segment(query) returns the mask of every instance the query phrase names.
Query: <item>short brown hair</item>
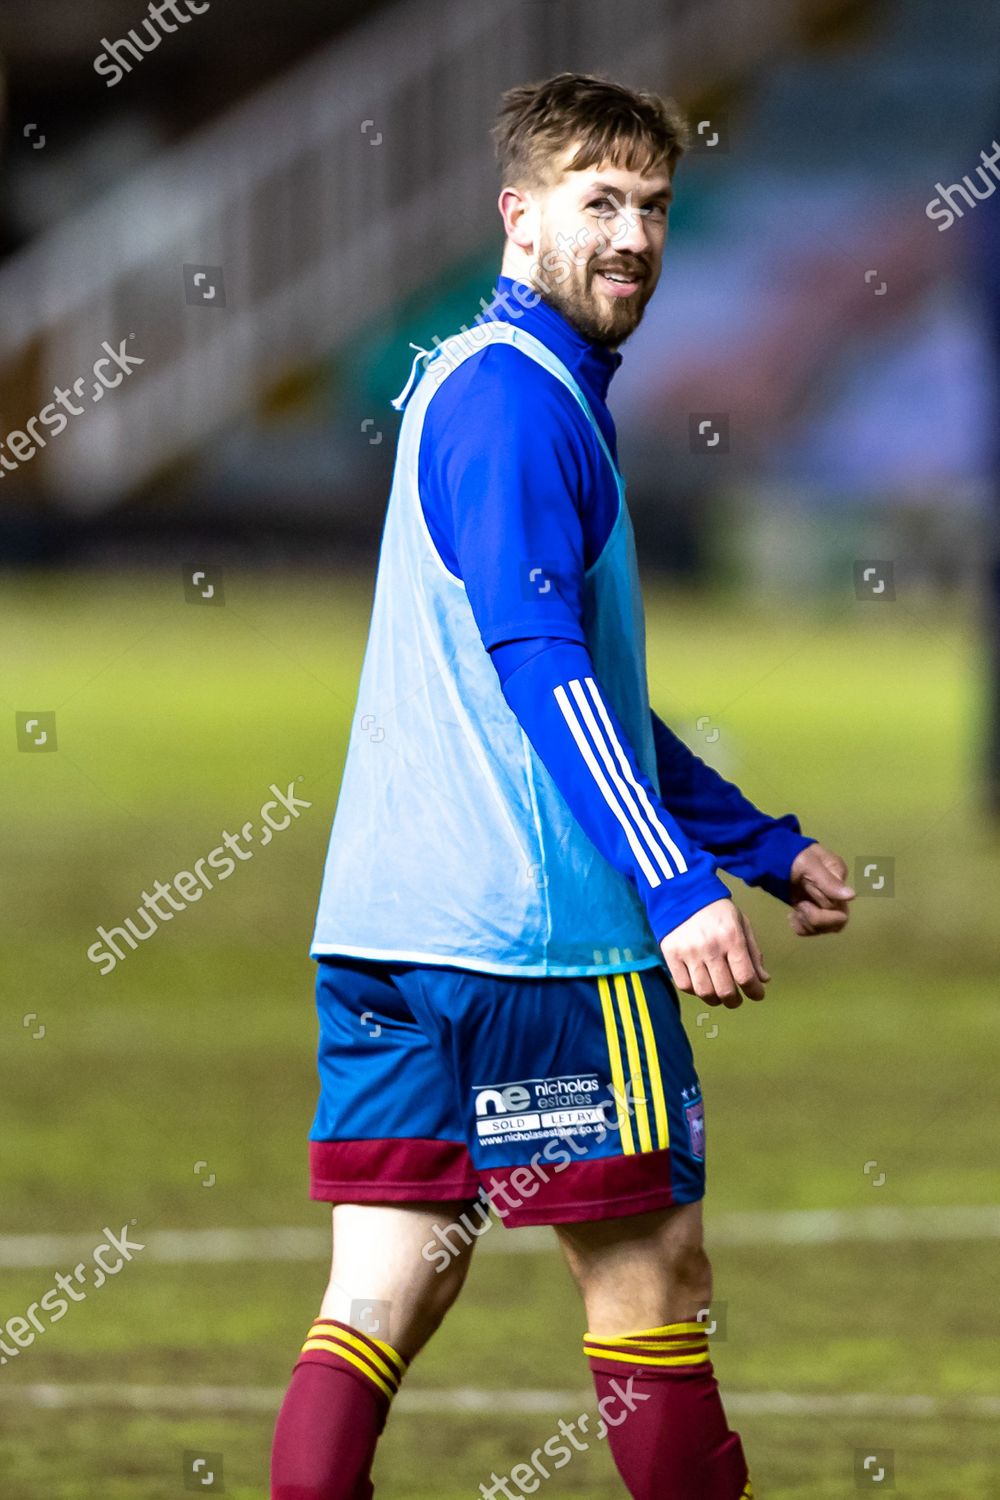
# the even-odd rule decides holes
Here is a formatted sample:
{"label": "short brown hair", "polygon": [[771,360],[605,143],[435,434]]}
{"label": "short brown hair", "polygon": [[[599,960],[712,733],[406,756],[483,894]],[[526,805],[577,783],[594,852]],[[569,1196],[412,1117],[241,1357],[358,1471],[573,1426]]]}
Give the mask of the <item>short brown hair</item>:
{"label": "short brown hair", "polygon": [[583,170],[606,162],[627,170],[649,172],[665,164],[671,175],[689,140],[687,124],[675,101],[646,92],[637,92],[598,76],[565,72],[538,83],[515,87],[503,93],[493,135],[503,186],[546,187],[555,181],[553,160],[578,140],[579,147],[565,167],[566,171]]}

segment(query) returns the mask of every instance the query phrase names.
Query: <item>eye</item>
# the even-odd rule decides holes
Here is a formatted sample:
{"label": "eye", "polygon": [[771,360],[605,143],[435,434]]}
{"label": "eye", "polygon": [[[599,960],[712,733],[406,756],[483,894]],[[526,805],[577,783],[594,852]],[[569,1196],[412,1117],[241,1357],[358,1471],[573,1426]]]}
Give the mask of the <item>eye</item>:
{"label": "eye", "polygon": [[595,211],[598,218],[614,217],[619,211],[607,196],[592,200],[587,206],[589,211]]}

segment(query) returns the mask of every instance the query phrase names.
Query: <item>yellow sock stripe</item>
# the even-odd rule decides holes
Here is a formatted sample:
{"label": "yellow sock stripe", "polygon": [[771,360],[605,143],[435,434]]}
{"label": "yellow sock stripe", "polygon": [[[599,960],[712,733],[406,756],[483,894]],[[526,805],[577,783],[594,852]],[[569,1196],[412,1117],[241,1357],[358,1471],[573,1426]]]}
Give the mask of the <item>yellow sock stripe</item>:
{"label": "yellow sock stripe", "polygon": [[748,1480],[744,1489],[741,1493],[740,1500],[754,1500],[753,1490],[751,1482]]}
{"label": "yellow sock stripe", "polygon": [[356,1367],[363,1373],[391,1399],[395,1393],[395,1388],[391,1386],[367,1363],[345,1345],[340,1345],[327,1338],[308,1338],[303,1347],[302,1352],[315,1349],[324,1349],[335,1354]]}
{"label": "yellow sock stripe", "polygon": [[366,1358],[369,1362],[394,1388],[398,1387],[400,1377],[392,1367],[361,1338],[340,1326],[314,1325],[310,1332],[309,1338],[330,1338],[351,1348]]}
{"label": "yellow sock stripe", "polygon": [[669,1148],[669,1128],[665,1097],[656,1043],[647,1001],[639,972],[633,971],[630,976],[636,1001],[636,1007],[639,1015],[652,1091],[659,1149]]}
{"label": "yellow sock stripe", "polygon": [[331,1338],[350,1347],[367,1359],[370,1363],[395,1389],[398,1385],[401,1377],[392,1366],[370,1347],[365,1339],[338,1325],[314,1324],[309,1337]]}
{"label": "yellow sock stripe", "polygon": [[[706,1326],[704,1322],[696,1321],[690,1321],[655,1327],[650,1329],[636,1331],[616,1336],[612,1341],[617,1343],[626,1342],[631,1339],[643,1339],[662,1335],[685,1334],[699,1334],[706,1337]],[[594,1337],[588,1334],[584,1337]]]}
{"label": "yellow sock stripe", "polygon": [[622,1021],[632,1085],[632,1096],[635,1104],[640,1146],[640,1151],[650,1151],[652,1147],[648,1108],[645,1092],[637,1036],[624,975],[617,973],[614,977],[615,992]]}
{"label": "yellow sock stripe", "polygon": [[398,1367],[400,1379],[405,1374],[407,1366],[405,1360],[389,1345],[381,1340],[369,1335],[370,1341],[378,1346],[378,1348]]}
{"label": "yellow sock stripe", "polygon": [[664,1344],[668,1340],[675,1340],[683,1344],[695,1343],[699,1344],[708,1343],[708,1332],[705,1327],[705,1323],[693,1322],[689,1323],[664,1323],[658,1328],[641,1328],[631,1334],[592,1334],[588,1329],[583,1336],[583,1344],[611,1344],[616,1347],[620,1344],[640,1344],[657,1343]]}
{"label": "yellow sock stripe", "polygon": [[635,1148],[630,1116],[628,1111],[620,1046],[607,976],[598,976],[598,984],[607,1038],[613,1086],[616,1098],[617,1117],[622,1139],[623,1153],[634,1154]]}
{"label": "yellow sock stripe", "polygon": [[662,1356],[638,1353],[624,1353],[585,1345],[584,1349],[587,1356],[625,1363],[631,1363],[644,1366],[672,1367],[704,1362],[709,1358],[707,1346],[699,1352],[688,1354]]}
{"label": "yellow sock stripe", "polygon": [[609,1338],[591,1338],[587,1345],[593,1349],[620,1349],[627,1353],[631,1349],[638,1351],[645,1349],[656,1355],[689,1355],[693,1349],[708,1349],[708,1341],[703,1338],[681,1338],[675,1343],[665,1343],[654,1338],[628,1338],[617,1343]]}
{"label": "yellow sock stripe", "polygon": [[363,1338],[328,1320],[318,1319],[311,1330],[311,1335],[330,1333],[336,1336],[346,1339],[356,1347],[367,1353],[379,1365],[378,1355],[369,1346],[373,1344],[398,1368],[398,1376],[393,1369],[386,1368],[385,1373],[396,1380],[400,1379],[406,1370],[406,1363],[392,1347],[383,1341],[366,1334]]}
{"label": "yellow sock stripe", "polygon": [[359,1357],[363,1358],[374,1371],[391,1386],[394,1391],[398,1388],[400,1378],[392,1368],[377,1354],[366,1347],[363,1341],[353,1338],[344,1330],[337,1328],[314,1328],[309,1335],[309,1340],[324,1339],[330,1341],[337,1347],[349,1349]]}
{"label": "yellow sock stripe", "polygon": [[654,1343],[660,1346],[669,1346],[673,1343],[703,1342],[709,1337],[705,1324],[697,1324],[661,1332],[656,1330],[645,1331],[626,1335],[606,1336],[599,1336],[586,1332],[584,1337],[588,1342],[606,1343],[617,1345],[644,1344]]}

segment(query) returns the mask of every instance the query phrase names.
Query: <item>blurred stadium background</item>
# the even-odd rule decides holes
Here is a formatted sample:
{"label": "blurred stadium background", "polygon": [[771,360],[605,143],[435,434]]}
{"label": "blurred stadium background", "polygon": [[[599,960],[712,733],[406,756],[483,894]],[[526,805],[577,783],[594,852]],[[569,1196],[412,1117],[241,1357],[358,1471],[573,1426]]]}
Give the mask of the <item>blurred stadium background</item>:
{"label": "blurred stadium background", "polygon": [[[488,129],[502,88],[569,68],[602,73],[677,96],[697,130],[682,168],[662,284],[611,391],[648,595],[651,696],[668,723],[771,812],[799,811],[805,828],[845,854],[860,892],[847,937],[797,942],[774,903],[735,884],[775,976],[765,1005],[719,1016],[686,1009],[707,1099],[719,1370],[763,1500],[844,1497],[866,1487],[943,1500],[1000,1496],[996,1055],[998,834],[1000,199],[975,172],[1000,135],[1000,12],[991,0],[399,0],[210,1],[110,86],[93,62],[146,19],[133,0],[2,0],[0,35],[4,129],[0,207],[0,520],[3,820],[0,1318],[18,1351],[0,1362],[0,1493],[12,1500],[158,1500],[196,1490],[262,1500],[272,1416],[325,1276],[327,1210],[305,1200],[315,1030],[307,947],[355,694],[398,419],[390,406],[420,345],[472,322],[497,273],[501,246]],[[547,1235],[496,1228],[483,1239],[465,1297],[409,1377],[378,1459],[378,1493],[418,1500],[471,1498],[592,1403],[577,1336],[584,1321]],[[86,957],[97,931],[134,913],[144,890],[192,865],[290,783],[312,806],[251,860],[104,975]],[[28,1306],[124,1224],[145,1249],[42,1333],[24,1321]],[[10,437],[92,367],[105,342],[144,363],[40,446]],[[620,1493],[607,1452],[596,1444],[543,1486],[591,1500]],[[943,188],[961,211],[946,230],[926,210]]]}

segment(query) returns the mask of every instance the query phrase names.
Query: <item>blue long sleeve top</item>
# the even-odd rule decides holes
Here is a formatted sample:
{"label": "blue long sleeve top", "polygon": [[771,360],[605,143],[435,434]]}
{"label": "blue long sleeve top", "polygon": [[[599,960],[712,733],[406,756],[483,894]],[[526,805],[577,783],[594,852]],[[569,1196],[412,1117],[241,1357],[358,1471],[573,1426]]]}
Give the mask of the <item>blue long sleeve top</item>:
{"label": "blue long sleeve top", "polygon": [[[485,647],[497,670],[504,696],[573,814],[599,850],[639,891],[658,942],[699,909],[730,894],[716,872],[720,867],[787,900],[791,861],[808,842],[794,814],[770,818],[690,751],[654,713],[652,723],[660,792],[648,780],[595,672],[584,632],[583,574],[599,557],[618,513],[618,485],[596,435],[571,393],[547,371],[506,344],[493,344],[472,356],[443,383],[428,405],[418,460],[418,482],[427,529],[446,567],[462,579]],[[553,350],[582,388],[611,453],[617,459],[615,428],[606,404],[607,387],[623,356],[587,340],[529,287],[500,276],[495,299],[483,317],[511,318]]]}

